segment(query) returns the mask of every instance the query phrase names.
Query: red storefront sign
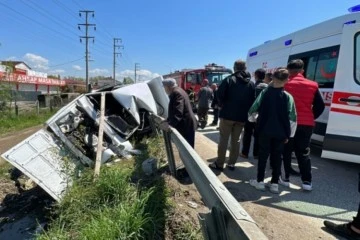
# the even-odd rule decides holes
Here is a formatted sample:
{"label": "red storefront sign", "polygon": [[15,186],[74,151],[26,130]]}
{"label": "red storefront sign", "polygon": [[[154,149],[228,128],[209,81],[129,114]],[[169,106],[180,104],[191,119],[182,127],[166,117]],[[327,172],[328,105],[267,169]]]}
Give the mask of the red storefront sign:
{"label": "red storefront sign", "polygon": [[7,74],[3,72],[0,72],[0,81],[9,82],[22,83],[31,84],[46,85],[59,86],[63,86],[66,84],[64,80],[53,79],[49,78],[45,78],[33,76],[29,76],[20,74]]}

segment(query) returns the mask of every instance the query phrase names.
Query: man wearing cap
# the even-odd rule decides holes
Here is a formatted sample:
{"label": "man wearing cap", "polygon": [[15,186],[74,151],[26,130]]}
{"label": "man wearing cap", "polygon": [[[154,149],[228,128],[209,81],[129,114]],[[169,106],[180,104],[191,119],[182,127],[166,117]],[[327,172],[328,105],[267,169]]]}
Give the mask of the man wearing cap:
{"label": "man wearing cap", "polygon": [[197,126],[197,122],[194,114],[192,110],[191,104],[187,93],[182,89],[178,87],[175,79],[170,78],[163,81],[163,85],[167,94],[169,95],[169,99],[168,116],[167,120],[163,121],[161,125],[162,129],[168,129],[169,125],[177,130],[194,149],[195,131]]}
{"label": "man wearing cap", "polygon": [[198,96],[198,113],[199,123],[201,128],[204,129],[207,124],[208,115],[209,107],[209,103],[212,99],[213,95],[212,89],[209,86],[209,81],[206,79],[205,78],[202,82],[202,87],[199,91]]}

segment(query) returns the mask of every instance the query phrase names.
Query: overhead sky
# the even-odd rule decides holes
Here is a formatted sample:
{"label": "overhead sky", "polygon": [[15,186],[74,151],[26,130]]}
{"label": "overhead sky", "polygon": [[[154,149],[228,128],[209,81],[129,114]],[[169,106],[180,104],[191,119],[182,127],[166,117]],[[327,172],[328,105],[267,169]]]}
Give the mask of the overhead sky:
{"label": "overhead sky", "polygon": [[262,0],[107,0],[0,0],[0,19],[1,23],[0,42],[0,60],[15,60],[24,61],[35,70],[63,76],[85,76],[85,41],[80,42],[79,37],[85,35],[85,28],[78,29],[78,23],[85,23],[85,14],[79,15],[79,10],[94,10],[95,17],[89,16],[89,23],[96,24],[96,31],[89,26],[89,36],[95,37],[95,43],[89,42],[90,59],[89,70],[91,76],[103,75],[112,77],[113,59],[113,38],[121,38],[124,49],[119,49],[123,56],[117,57],[116,71],[118,80],[126,76],[134,77],[134,64],[139,62],[140,76],[143,79],[181,69],[202,67],[209,63],[215,63],[231,68],[234,60],[241,58],[245,59],[249,49],[264,42],[337,16],[348,14],[347,8],[360,3],[359,1],[351,0],[338,1],[316,0],[289,1],[281,0],[268,1]]}

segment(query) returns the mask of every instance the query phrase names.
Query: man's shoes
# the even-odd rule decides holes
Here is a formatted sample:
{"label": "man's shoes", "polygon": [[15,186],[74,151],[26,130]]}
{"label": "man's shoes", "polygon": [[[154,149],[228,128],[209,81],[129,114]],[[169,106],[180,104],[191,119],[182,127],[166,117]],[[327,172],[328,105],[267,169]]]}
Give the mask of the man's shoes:
{"label": "man's shoes", "polygon": [[265,187],[268,187],[271,193],[273,193],[278,194],[279,192],[279,188],[278,184],[269,182],[268,181],[265,185],[267,186]]}
{"label": "man's shoes", "polygon": [[289,173],[291,174],[289,175],[296,176],[300,176],[301,174],[297,171],[292,168],[291,168]]}
{"label": "man's shoes", "polygon": [[218,124],[213,122],[213,123],[210,124],[210,126],[217,126]]}
{"label": "man's shoes", "polygon": [[209,168],[221,171],[223,170],[223,167],[218,166],[216,162],[217,161],[214,162],[210,164],[209,163]]}
{"label": "man's shoes", "polygon": [[290,187],[290,183],[289,179],[283,179],[280,175],[279,180],[279,182],[278,183],[283,186],[288,187]]}
{"label": "man's shoes", "polygon": [[336,224],[330,221],[325,220],[324,222],[325,228],[336,234],[346,238],[347,239],[356,240],[360,240],[360,234],[359,234],[355,232],[351,229],[351,223],[341,224]]}
{"label": "man's shoes", "polygon": [[303,190],[306,191],[312,191],[312,186],[311,182],[303,182],[302,187]]}
{"label": "man's shoes", "polygon": [[248,155],[246,155],[242,153],[238,154],[240,155],[240,157],[247,159],[248,159]]}
{"label": "man's shoes", "polygon": [[233,164],[227,164],[227,168],[232,171],[236,170],[235,169],[235,165]]}
{"label": "man's shoes", "polygon": [[265,191],[265,186],[264,182],[258,182],[257,180],[253,179],[249,181],[249,184],[254,187],[258,190],[263,191]]}

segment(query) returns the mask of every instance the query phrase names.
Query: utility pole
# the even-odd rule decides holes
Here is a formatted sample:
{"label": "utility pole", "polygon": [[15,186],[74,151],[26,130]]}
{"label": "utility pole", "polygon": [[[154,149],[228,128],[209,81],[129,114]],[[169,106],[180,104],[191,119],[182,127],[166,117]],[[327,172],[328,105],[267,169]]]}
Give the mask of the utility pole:
{"label": "utility pole", "polygon": [[114,38],[113,41],[114,41],[113,46],[113,73],[114,87],[116,84],[116,75],[115,71],[116,65],[116,58],[117,56],[121,56],[121,53],[120,52],[116,52],[117,49],[124,49],[123,45],[118,45],[115,43],[122,43],[122,39],[120,38]]}
{"label": "utility pole", "polygon": [[140,64],[139,63],[135,63],[135,79],[134,80],[136,84],[137,78],[137,71],[139,70]]}
{"label": "utility pole", "polygon": [[81,27],[81,26],[85,26],[85,36],[80,36],[80,42],[82,42],[82,39],[85,39],[86,43],[85,55],[86,71],[86,91],[88,92],[90,91],[89,84],[89,75],[88,77],[89,68],[88,64],[89,60],[89,53],[88,40],[91,39],[93,40],[93,44],[94,42],[94,37],[92,36],[88,36],[88,28],[89,26],[93,26],[95,31],[96,29],[96,24],[91,24],[88,22],[88,18],[89,14],[92,14],[92,17],[94,17],[94,11],[84,10],[79,11],[79,13],[80,18],[82,15],[80,14],[85,13],[85,23],[83,24],[78,24],[78,28],[80,31]]}

